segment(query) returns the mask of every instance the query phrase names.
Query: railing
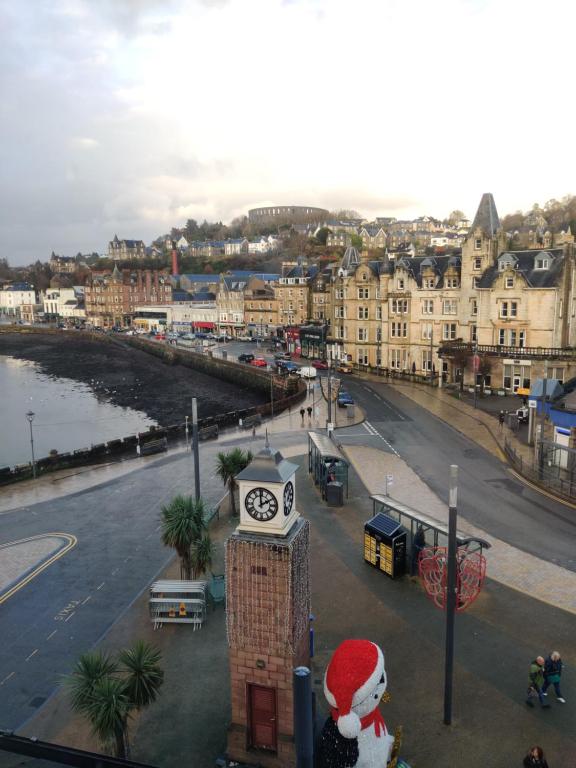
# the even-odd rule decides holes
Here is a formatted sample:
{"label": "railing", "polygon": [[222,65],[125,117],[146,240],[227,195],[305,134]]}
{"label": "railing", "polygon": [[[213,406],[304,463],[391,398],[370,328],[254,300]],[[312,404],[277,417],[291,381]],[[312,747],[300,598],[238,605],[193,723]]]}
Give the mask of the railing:
{"label": "railing", "polygon": [[576,360],[576,349],[572,348],[554,348],[532,347],[524,347],[497,345],[478,345],[468,342],[456,341],[442,344],[439,348],[438,353],[439,357],[450,357],[459,352],[464,352],[470,355],[475,354],[520,359],[524,358],[539,359],[548,358],[555,359]]}
{"label": "railing", "polygon": [[[542,488],[549,490],[556,495],[573,502],[576,498],[576,479],[574,468],[565,469],[558,465],[548,462],[546,456],[547,452],[545,447],[544,459],[541,461],[541,447],[538,451],[538,459],[526,459],[520,455],[509,441],[505,438],[504,447],[506,455],[513,467],[525,478]],[[555,446],[555,450],[561,450],[563,446]]]}

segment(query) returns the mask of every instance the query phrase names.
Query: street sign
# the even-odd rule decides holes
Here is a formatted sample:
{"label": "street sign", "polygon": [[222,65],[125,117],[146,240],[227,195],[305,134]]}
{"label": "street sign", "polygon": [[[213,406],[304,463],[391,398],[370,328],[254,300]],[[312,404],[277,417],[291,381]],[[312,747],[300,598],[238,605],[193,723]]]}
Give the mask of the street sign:
{"label": "street sign", "polygon": [[536,409],[537,407],[537,401],[535,400],[529,400],[528,403],[528,407],[532,409]]}
{"label": "street sign", "polygon": [[393,483],[393,476],[392,474],[388,474],[386,478],[387,480],[388,485],[392,485]]}

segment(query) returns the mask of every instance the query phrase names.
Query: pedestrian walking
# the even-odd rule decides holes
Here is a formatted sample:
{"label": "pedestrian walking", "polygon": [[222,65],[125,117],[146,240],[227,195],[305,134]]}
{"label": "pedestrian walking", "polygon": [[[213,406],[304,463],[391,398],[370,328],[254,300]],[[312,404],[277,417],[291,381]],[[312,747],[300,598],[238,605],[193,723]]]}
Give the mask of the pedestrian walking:
{"label": "pedestrian walking", "polygon": [[309,421],[310,421],[312,416],[312,412],[313,410],[311,406],[308,406],[306,410],[307,410],[307,413]]}
{"label": "pedestrian walking", "polygon": [[505,415],[503,410],[501,410],[499,416],[499,422],[501,428],[504,425]]}
{"label": "pedestrian walking", "polygon": [[556,696],[558,702],[562,704],[566,703],[560,689],[560,681],[563,665],[560,654],[559,652],[555,651],[549,655],[545,661],[544,670],[544,683],[542,687],[542,692],[544,696],[547,696],[547,689],[552,684],[554,688]]}
{"label": "pedestrian walking", "polygon": [[304,425],[305,409],[302,407],[300,410],[300,414],[302,422],[302,425]]}
{"label": "pedestrian walking", "polygon": [[424,528],[420,525],[413,537],[411,555],[412,555],[411,564],[411,575],[414,576],[418,572],[419,554],[426,545],[425,538]]}
{"label": "pedestrian walking", "polygon": [[543,749],[539,746],[533,746],[529,751],[523,761],[523,766],[526,768],[549,768],[548,764],[544,756]]}
{"label": "pedestrian walking", "polygon": [[542,687],[544,683],[544,667],[545,661],[542,656],[538,656],[530,665],[529,676],[529,684],[527,692],[526,704],[531,707],[535,706],[532,699],[537,696],[543,708],[547,708],[550,706],[546,701],[542,692]]}

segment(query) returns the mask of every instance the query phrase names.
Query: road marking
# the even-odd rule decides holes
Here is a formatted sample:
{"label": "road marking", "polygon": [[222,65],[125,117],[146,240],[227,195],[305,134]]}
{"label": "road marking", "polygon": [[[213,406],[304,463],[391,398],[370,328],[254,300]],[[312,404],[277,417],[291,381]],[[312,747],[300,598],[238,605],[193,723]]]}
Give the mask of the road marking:
{"label": "road marking", "polygon": [[53,533],[43,534],[0,545],[0,549],[10,546],[49,537],[57,537],[64,538],[68,543],[60,550],[32,571],[20,581],[16,583],[13,587],[6,592],[0,595],[0,605],[29,583],[34,578],[65,554],[77,544],[77,538],[71,534],[61,533]]}
{"label": "road marking", "polygon": [[27,662],[37,653],[39,649],[35,649],[25,660]]}
{"label": "road marking", "polygon": [[65,620],[65,622],[67,622],[75,615],[75,611],[73,611],[73,612],[69,614]]}
{"label": "road marking", "polygon": [[105,584],[105,582],[103,582],[97,587],[97,591],[99,591]]}
{"label": "road marking", "polygon": [[371,435],[379,437],[383,441],[393,454],[400,458],[400,454],[398,452],[369,421],[363,422],[364,426]]}
{"label": "road marking", "polygon": [[8,675],[1,681],[0,682],[0,686],[5,685],[3,684],[9,680],[9,679],[15,675],[15,672],[13,671]]}
{"label": "road marking", "polygon": [[51,639],[57,632],[58,630],[54,629],[46,639],[47,640]]}
{"label": "road marking", "polygon": [[382,401],[382,398],[376,393],[374,393],[374,395],[378,400]]}
{"label": "road marking", "polygon": [[115,573],[117,573],[119,569],[117,568],[111,572],[112,577],[113,576],[117,574]]}
{"label": "road marking", "polygon": [[90,599],[91,601],[91,596],[89,595],[82,601],[81,605],[85,605]]}
{"label": "road marking", "polygon": [[507,472],[512,475],[517,479],[532,489],[553,500],[563,505],[572,509],[576,509],[576,505],[555,495],[542,488],[521,475],[509,466]]}

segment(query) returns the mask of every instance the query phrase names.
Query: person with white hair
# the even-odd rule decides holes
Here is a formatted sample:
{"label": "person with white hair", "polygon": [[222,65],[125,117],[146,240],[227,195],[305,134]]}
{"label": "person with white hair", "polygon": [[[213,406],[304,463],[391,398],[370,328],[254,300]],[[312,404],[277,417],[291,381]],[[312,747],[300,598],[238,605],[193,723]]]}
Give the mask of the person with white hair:
{"label": "person with white hair", "polygon": [[560,687],[560,681],[563,665],[559,651],[553,651],[545,661],[544,670],[544,682],[542,686],[542,695],[547,696],[547,688],[552,684],[554,688],[558,702],[562,704],[566,703],[566,701],[562,695]]}

